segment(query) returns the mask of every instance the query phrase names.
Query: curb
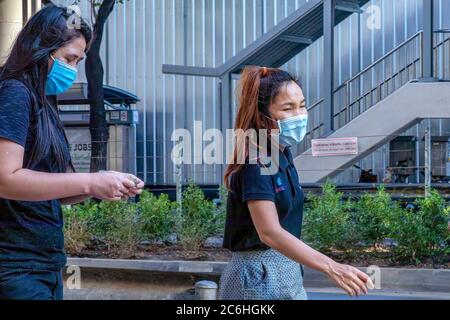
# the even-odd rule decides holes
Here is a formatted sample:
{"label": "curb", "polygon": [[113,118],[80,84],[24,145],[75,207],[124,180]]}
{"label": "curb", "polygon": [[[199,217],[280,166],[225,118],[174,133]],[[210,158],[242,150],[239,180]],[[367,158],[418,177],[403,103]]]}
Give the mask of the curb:
{"label": "curb", "polygon": [[186,261],[142,260],[104,259],[80,258],[68,258],[67,266],[73,265],[82,268],[102,269],[134,271],[160,272],[167,273],[181,273],[205,275],[220,276],[227,264],[226,262],[206,262]]}
{"label": "curb", "polygon": [[[379,268],[380,289],[385,289],[409,291],[426,292],[445,293],[450,295],[450,270],[444,269],[418,269],[396,268]],[[330,287],[332,284],[325,275],[317,271],[306,268],[305,271],[305,286],[320,288]],[[357,268],[360,270],[370,275],[373,275],[373,270],[369,273],[367,268]]]}
{"label": "curb", "polygon": [[[140,260],[104,259],[80,258],[68,258],[67,265],[90,269],[100,269],[104,271],[137,271],[159,273],[172,273],[187,274],[220,277],[228,262],[191,261],[172,261]],[[381,289],[406,290],[424,292],[434,292],[450,294],[450,270],[444,269],[417,269],[395,268],[379,268],[380,284]],[[333,287],[333,285],[324,274],[305,267],[305,287],[322,288]],[[367,268],[359,268],[362,272],[367,272]]]}

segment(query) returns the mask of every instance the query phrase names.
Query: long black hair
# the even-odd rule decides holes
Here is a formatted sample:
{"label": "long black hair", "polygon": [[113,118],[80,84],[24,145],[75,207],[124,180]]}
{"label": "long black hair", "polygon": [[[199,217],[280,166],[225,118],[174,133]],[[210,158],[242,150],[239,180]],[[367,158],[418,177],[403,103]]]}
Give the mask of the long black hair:
{"label": "long black hair", "polygon": [[47,97],[45,91],[47,78],[49,71],[49,60],[52,53],[79,37],[84,37],[88,46],[92,38],[92,30],[80,16],[80,23],[79,28],[70,28],[68,22],[72,14],[67,8],[54,5],[48,5],[31,17],[18,35],[6,61],[0,69],[0,86],[3,81],[13,79],[20,81],[28,88],[32,99],[32,120],[33,125],[30,129],[34,131],[36,139],[25,167],[31,169],[52,151],[55,158],[55,162],[63,173],[69,165],[75,171],[69,155],[61,143],[57,130],[61,130],[67,143],[67,138],[64,132],[63,126],[58,115],[56,97]]}

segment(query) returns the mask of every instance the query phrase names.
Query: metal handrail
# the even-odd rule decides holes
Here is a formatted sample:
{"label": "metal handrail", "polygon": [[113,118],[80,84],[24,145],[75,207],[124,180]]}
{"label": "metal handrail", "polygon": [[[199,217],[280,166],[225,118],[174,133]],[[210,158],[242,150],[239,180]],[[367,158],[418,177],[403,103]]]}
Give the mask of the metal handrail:
{"label": "metal handrail", "polygon": [[[423,62],[423,48],[422,41],[423,31],[419,31],[414,35],[409,38],[399,45],[388,52],[380,58],[356,74],[351,78],[346,81],[334,89],[333,94],[335,94],[345,87],[347,88],[345,96],[346,98],[346,105],[344,109],[337,113],[337,115],[341,114],[345,110],[349,108],[354,102],[350,103],[350,84],[359,78],[367,72],[374,68],[381,63],[410,43],[418,37],[420,37],[420,55],[419,60]],[[323,101],[323,98],[309,108],[308,110],[311,111],[320,105]],[[385,83],[397,75],[399,73],[395,73],[389,79],[385,79],[380,83]],[[361,95],[363,97],[367,95],[368,93],[373,92],[373,88],[372,90]],[[421,62],[421,72],[423,75],[423,65]],[[317,129],[318,128],[313,128],[308,134]],[[415,64],[417,62],[417,58],[414,61]],[[376,88],[377,87],[381,84],[377,84]]]}
{"label": "metal handrail", "polygon": [[315,103],[309,107],[308,106],[308,111],[312,110],[313,109],[319,105],[324,101],[324,98],[322,98]]}
{"label": "metal handrail", "polygon": [[[397,46],[375,61],[334,89],[333,94],[337,95],[343,88],[347,88],[344,94],[345,100],[345,105],[341,110],[336,113],[332,112],[335,119],[343,113],[349,110],[350,107],[361,101],[368,96],[379,90],[379,95],[378,99],[382,101],[382,87],[388,85],[390,81],[391,81],[412,67],[414,67],[414,74],[416,74],[416,65],[419,61],[419,76],[423,75],[423,31],[420,31],[415,34]],[[410,61],[406,61],[406,64],[389,76],[372,86],[372,88],[364,93],[360,93],[358,98],[352,100],[351,93],[351,86],[353,82],[359,79],[368,72],[372,70],[408,45],[417,40],[419,37],[419,52],[418,57],[412,57]],[[323,126],[323,121],[320,119],[317,126],[315,126],[308,131],[307,135],[311,136],[319,129]],[[321,105],[324,101],[324,99],[320,99],[308,108],[310,112]],[[450,38],[446,38],[432,47],[436,50],[450,41]],[[349,123],[351,121],[348,111],[345,118],[345,123]]]}
{"label": "metal handrail", "polygon": [[[372,69],[377,65],[379,64],[398,51],[415,39],[423,34],[423,31],[420,31],[406,40],[398,46],[394,48],[388,52],[380,58],[368,66],[348,80],[346,81],[335,89],[334,92],[335,93],[344,87],[349,83],[352,82],[368,71]],[[422,52],[421,51],[421,56],[423,56]],[[422,44],[420,47],[423,48]]]}
{"label": "metal handrail", "polygon": [[[417,62],[422,61],[420,57],[415,59],[410,63],[405,66],[405,67],[400,69],[389,77],[380,82],[369,90],[364,93],[363,93],[357,98],[347,105],[347,107],[349,107],[355,103],[359,101],[369,94],[373,92],[379,88],[381,86],[387,83],[394,78],[399,75],[410,67],[417,63]],[[340,111],[336,114],[339,114],[346,109]]]}
{"label": "metal handrail", "polygon": [[[445,34],[449,33],[449,37],[448,37],[439,43],[434,47],[434,57],[435,71],[437,74],[438,68],[438,61],[439,51],[437,50],[441,49],[443,50],[442,55],[442,62],[444,66],[446,62],[446,61],[450,62],[450,32],[441,32]],[[448,53],[447,51],[448,56],[445,55],[445,46],[448,42],[449,48]],[[445,65],[444,67],[444,78],[445,76]]]}
{"label": "metal handrail", "polygon": [[[446,42],[450,42],[450,37],[448,38],[447,38],[440,42],[434,46],[434,49],[436,49],[441,46],[445,44]],[[450,32],[449,33],[450,35]]]}

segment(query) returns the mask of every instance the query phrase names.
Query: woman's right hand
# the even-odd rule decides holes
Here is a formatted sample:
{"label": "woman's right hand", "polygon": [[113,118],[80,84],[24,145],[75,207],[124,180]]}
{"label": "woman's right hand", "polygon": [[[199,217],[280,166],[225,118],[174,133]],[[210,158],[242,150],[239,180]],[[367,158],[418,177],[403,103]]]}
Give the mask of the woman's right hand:
{"label": "woman's right hand", "polygon": [[137,183],[138,178],[132,180],[130,174],[128,174],[112,171],[102,171],[97,173],[93,173],[91,177],[90,188],[91,192],[91,196],[100,200],[111,201],[119,201],[123,199],[132,189],[136,189]]}
{"label": "woman's right hand", "polygon": [[371,286],[372,282],[369,276],[363,272],[354,267],[334,262],[329,265],[329,269],[325,272],[329,279],[333,282],[339,287],[346,291],[347,294],[351,296],[358,296],[364,294],[368,294],[368,290],[367,286]]}

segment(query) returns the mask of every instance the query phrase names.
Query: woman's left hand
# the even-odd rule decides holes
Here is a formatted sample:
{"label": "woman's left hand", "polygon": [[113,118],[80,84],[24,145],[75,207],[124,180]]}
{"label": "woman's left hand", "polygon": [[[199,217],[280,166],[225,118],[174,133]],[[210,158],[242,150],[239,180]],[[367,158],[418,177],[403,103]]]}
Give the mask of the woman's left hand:
{"label": "woman's left hand", "polygon": [[368,290],[367,285],[371,283],[369,276],[364,273],[356,268],[349,265],[340,264],[335,262],[333,262],[329,267],[326,274],[336,285],[345,290],[348,295],[353,296],[358,296],[364,294],[368,294]]}

